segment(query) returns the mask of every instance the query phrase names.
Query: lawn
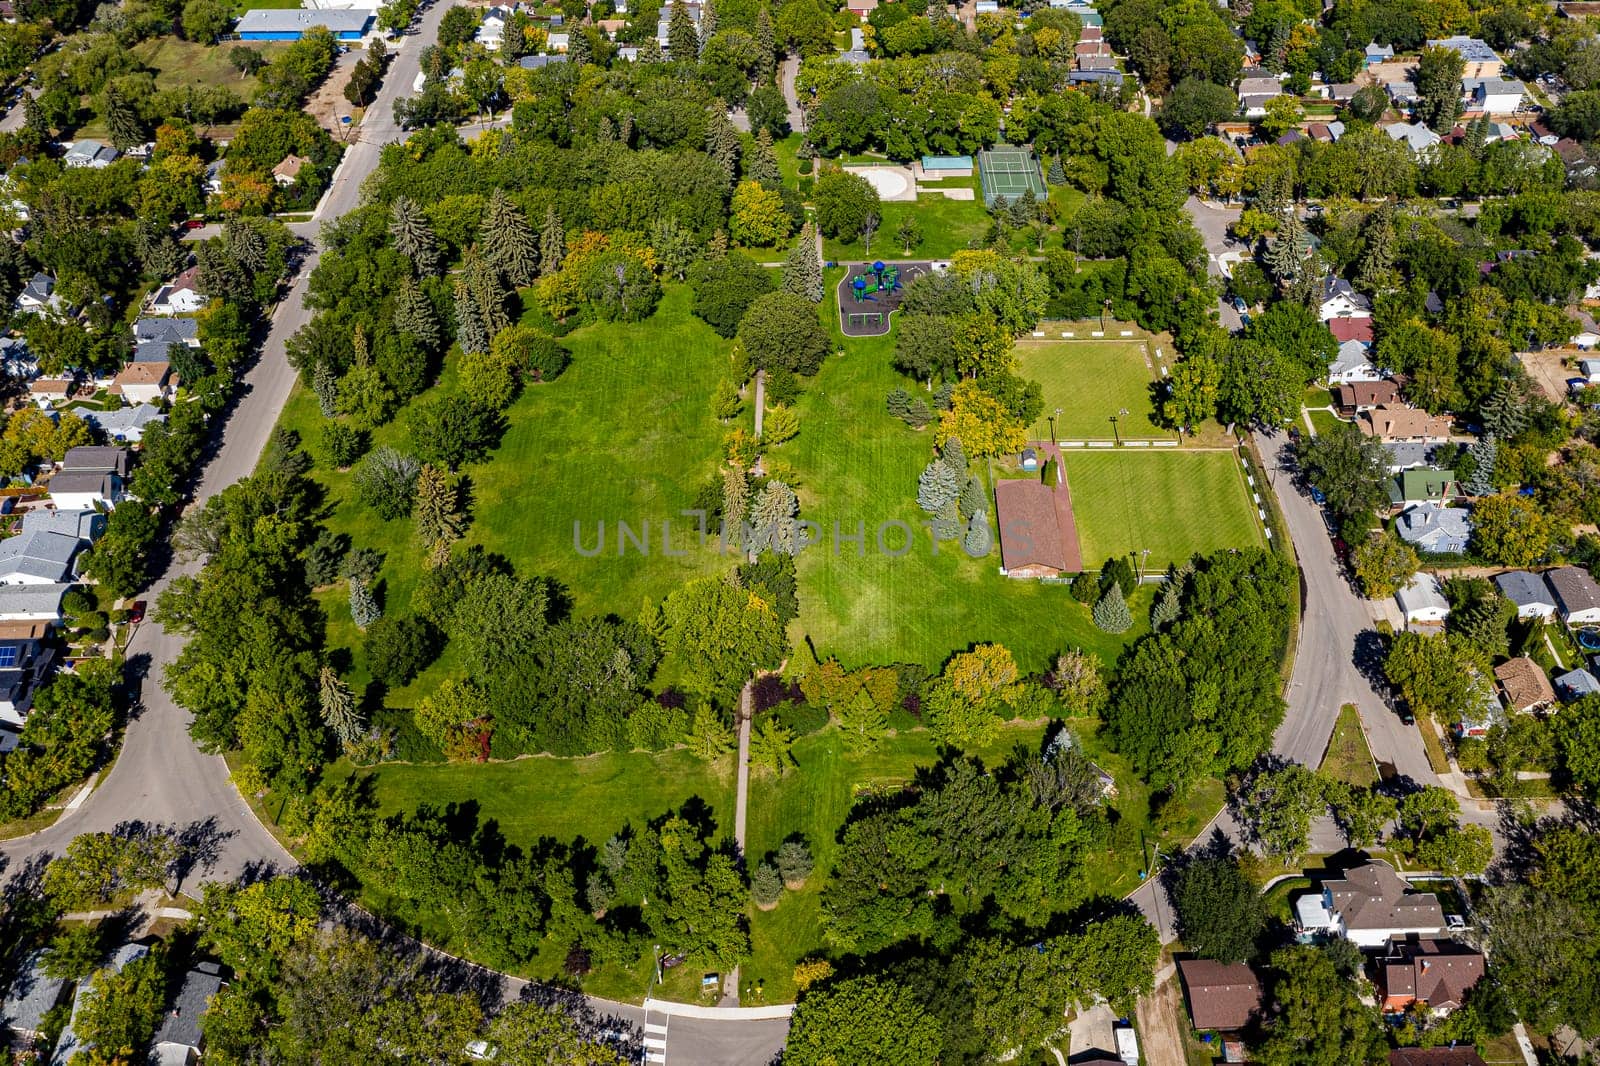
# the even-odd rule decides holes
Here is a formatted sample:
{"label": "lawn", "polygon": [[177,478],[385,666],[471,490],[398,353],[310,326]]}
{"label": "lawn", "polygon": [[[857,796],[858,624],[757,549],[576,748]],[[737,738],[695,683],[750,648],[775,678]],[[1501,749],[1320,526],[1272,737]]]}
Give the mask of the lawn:
{"label": "lawn", "polygon": [[1110,449],[1098,451],[1071,451],[1064,458],[1086,567],[1115,555],[1149,550],[1143,566],[1155,570],[1187,559],[1195,553],[1265,544],[1261,524],[1249,499],[1240,462],[1232,451]]}
{"label": "lawn", "polygon": [[[158,90],[174,89],[189,85],[226,88],[247,101],[254,95],[257,83],[255,77],[241,77],[229,62],[228,55],[235,42],[209,45],[186,41],[174,36],[161,36],[138,43],[131,50],[140,63],[154,71]],[[248,46],[258,51],[269,61],[289,47],[288,42],[251,42]]]}
{"label": "lawn", "polygon": [[[1062,412],[1055,422],[1056,440],[1099,439],[1173,439],[1175,434],[1155,424],[1152,389],[1156,383],[1146,359],[1145,342],[1109,340],[1037,340],[1025,338],[1018,343],[1017,352],[1021,376],[1042,384],[1045,414],[1030,428],[1030,439],[1047,440],[1052,436],[1050,420],[1056,410]],[[1093,327],[1081,324],[1074,330],[1084,335]],[[1114,416],[1118,419],[1114,432],[1110,419]],[[1057,329],[1057,324],[1047,324],[1046,329]]]}
{"label": "lawn", "polygon": [[[802,517],[817,524],[822,539],[799,557],[801,612],[799,625],[823,657],[833,653],[848,665],[914,662],[936,667],[951,653],[978,642],[1000,642],[1010,647],[1025,670],[1041,670],[1055,653],[1071,645],[1085,648],[1111,660],[1126,641],[1100,632],[1064,586],[1005,579],[998,575],[998,547],[987,558],[969,559],[953,541],[933,546],[915,497],[918,476],[933,454],[936,430],[913,431],[887,413],[883,398],[893,387],[916,387],[891,367],[892,336],[844,341],[845,356],[829,359],[796,404],[802,428],[797,439],[769,451],[769,465],[777,475],[792,478],[802,501]],[[877,531],[887,522],[901,522],[914,531],[909,550],[902,552],[904,533],[892,527],[885,530],[885,551],[877,542]],[[1150,595],[1141,591],[1132,605],[1139,635]],[[864,530],[862,544],[843,539]],[[836,283],[840,272],[829,271],[829,285]]]}
{"label": "lawn", "polygon": [[1320,409],[1314,409],[1306,412],[1311,424],[1312,429],[1315,435],[1322,435],[1331,433],[1341,420],[1331,411]]}
{"label": "lawn", "polygon": [[1354,704],[1345,704],[1341,708],[1329,746],[1321,764],[1321,770],[1333,778],[1357,786],[1366,787],[1378,783],[1379,776],[1363,731],[1358,710]]}
{"label": "lawn", "polygon": [[[990,224],[989,216],[980,198],[969,201],[952,200],[933,192],[924,191],[915,202],[891,202],[881,204],[881,222],[873,240],[871,254],[875,257],[902,256],[903,248],[896,236],[898,225],[908,215],[914,215],[920,225],[922,241],[911,249],[910,258],[942,258],[964,249],[982,245]],[[859,239],[826,238],[824,242],[824,258],[830,261],[863,260],[868,253]],[[932,188],[977,187],[977,177],[970,179],[954,179],[941,182]]]}
{"label": "lawn", "polygon": [[[782,778],[754,777],[751,785],[747,852],[752,862],[759,861],[794,833],[803,836],[812,848],[817,870],[802,891],[787,893],[772,912],[752,911],[753,958],[744,966],[742,976],[747,983],[762,981],[767,1002],[791,1001],[793,963],[809,956],[827,956],[819,910],[825,875],[837,856],[837,834],[860,794],[896,789],[911,779],[918,767],[934,765],[939,759],[936,743],[922,730],[890,736],[876,751],[852,756],[835,729],[801,737],[792,750],[800,768]],[[1097,722],[1074,719],[1070,724],[1088,755],[1117,778],[1118,792],[1111,802],[1120,821],[1103,848],[1089,857],[1089,876],[1095,893],[1118,897],[1135,888],[1146,857],[1144,843],[1176,846],[1190,842],[1223,802],[1221,782],[1201,782],[1156,828],[1149,817],[1149,791],[1120,757],[1104,748],[1096,734]],[[995,742],[973,755],[992,768],[1002,763],[1018,745],[1032,750],[1045,734],[1041,724],[1009,723]]]}

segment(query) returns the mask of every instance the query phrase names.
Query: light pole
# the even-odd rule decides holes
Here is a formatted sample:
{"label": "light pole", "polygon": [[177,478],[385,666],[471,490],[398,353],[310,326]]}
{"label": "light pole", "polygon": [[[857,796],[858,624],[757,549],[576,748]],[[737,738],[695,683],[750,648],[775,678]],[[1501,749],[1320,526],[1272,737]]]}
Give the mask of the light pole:
{"label": "light pole", "polygon": [[1050,419],[1052,444],[1058,444],[1057,440],[1056,423],[1062,413],[1061,407],[1056,407],[1053,414]]}
{"label": "light pole", "polygon": [[1107,418],[1111,422],[1113,429],[1115,443],[1120,447],[1120,437],[1118,429],[1118,416],[1112,415]]}

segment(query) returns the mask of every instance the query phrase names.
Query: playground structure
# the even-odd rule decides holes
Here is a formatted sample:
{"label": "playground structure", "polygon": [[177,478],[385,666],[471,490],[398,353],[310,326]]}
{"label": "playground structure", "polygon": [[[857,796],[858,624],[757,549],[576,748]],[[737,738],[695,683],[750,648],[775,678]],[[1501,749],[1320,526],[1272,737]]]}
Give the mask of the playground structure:
{"label": "playground structure", "polygon": [[841,332],[847,337],[883,336],[890,331],[890,315],[901,305],[907,284],[935,267],[929,262],[891,263],[876,261],[872,263],[845,264],[845,273],[836,286]]}

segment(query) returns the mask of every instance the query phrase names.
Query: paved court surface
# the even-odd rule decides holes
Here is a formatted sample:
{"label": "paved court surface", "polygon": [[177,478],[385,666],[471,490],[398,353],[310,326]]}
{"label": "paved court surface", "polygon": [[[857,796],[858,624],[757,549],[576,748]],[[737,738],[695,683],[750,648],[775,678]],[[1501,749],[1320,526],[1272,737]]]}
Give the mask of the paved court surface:
{"label": "paved court surface", "polygon": [[[916,278],[928,272],[933,267],[929,261],[915,262],[883,262],[884,271],[881,276],[874,269],[878,263],[845,263],[846,273],[837,286],[837,303],[839,308],[841,332],[847,337],[869,337],[886,335],[890,330],[890,314],[900,306],[907,288]],[[893,288],[879,287],[887,284],[890,270],[896,271],[897,284]],[[855,283],[859,278],[864,285],[858,288]]]}

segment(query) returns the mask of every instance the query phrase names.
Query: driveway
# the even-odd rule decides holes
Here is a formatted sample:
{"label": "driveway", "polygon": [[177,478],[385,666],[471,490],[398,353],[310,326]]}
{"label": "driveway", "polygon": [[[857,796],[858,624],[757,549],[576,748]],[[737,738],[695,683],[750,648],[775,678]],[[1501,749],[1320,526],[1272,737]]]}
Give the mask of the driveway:
{"label": "driveway", "polygon": [[1069,1060],[1076,1060],[1090,1052],[1115,1053],[1113,1026],[1117,1018],[1108,1004],[1101,1003],[1080,1012],[1069,1024],[1070,1035]]}

